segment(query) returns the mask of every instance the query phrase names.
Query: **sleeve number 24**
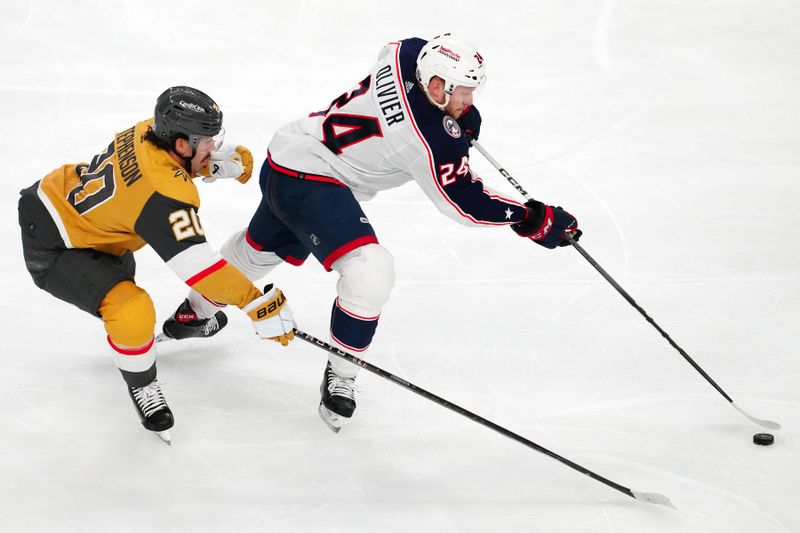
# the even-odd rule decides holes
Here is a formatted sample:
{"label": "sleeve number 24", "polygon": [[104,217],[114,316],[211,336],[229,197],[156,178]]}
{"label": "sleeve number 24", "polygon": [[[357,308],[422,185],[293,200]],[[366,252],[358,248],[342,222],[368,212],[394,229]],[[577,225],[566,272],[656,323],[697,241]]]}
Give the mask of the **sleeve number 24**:
{"label": "sleeve number 24", "polygon": [[470,171],[467,156],[463,156],[460,162],[460,164],[457,170],[455,168],[455,163],[446,163],[439,166],[440,177],[442,186],[446,186],[456,181],[457,177],[462,177],[467,175]]}

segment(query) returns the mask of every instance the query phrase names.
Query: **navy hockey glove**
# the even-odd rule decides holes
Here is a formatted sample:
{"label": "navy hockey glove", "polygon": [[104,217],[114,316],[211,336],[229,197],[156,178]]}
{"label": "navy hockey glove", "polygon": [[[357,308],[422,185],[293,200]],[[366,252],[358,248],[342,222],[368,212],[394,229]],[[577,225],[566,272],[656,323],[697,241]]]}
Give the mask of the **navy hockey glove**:
{"label": "navy hockey glove", "polygon": [[482,119],[480,114],[476,107],[470,106],[461,114],[457,120],[457,122],[461,127],[463,131],[467,134],[468,139],[473,139],[478,140]]}
{"label": "navy hockey glove", "polygon": [[577,219],[560,207],[549,206],[535,200],[530,200],[525,204],[527,208],[525,217],[519,222],[511,225],[512,229],[521,236],[530,238],[535,242],[547,248],[552,249],[561,246],[568,246],[569,242],[563,237],[567,230],[574,232],[573,237],[577,242],[583,232],[578,229]]}

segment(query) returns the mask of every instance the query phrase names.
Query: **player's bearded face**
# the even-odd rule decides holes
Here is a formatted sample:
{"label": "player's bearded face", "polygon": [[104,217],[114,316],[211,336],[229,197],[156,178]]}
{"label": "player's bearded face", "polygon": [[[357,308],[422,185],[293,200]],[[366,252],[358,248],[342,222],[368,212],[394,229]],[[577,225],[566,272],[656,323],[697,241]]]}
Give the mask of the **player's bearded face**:
{"label": "player's bearded face", "polygon": [[469,87],[457,86],[454,90],[446,107],[445,112],[454,119],[458,119],[464,111],[466,109],[473,104],[473,96],[475,91],[475,87]]}
{"label": "player's bearded face", "polygon": [[203,137],[198,143],[195,155],[192,161],[192,170],[195,174],[210,161],[210,154],[218,148],[218,143],[215,137]]}

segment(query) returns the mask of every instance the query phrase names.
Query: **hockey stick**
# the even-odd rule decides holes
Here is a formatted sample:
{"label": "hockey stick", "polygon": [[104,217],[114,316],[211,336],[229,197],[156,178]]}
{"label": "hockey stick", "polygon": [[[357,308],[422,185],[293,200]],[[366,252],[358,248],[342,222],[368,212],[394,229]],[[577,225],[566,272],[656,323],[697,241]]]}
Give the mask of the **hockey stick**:
{"label": "hockey stick", "polygon": [[468,136],[473,147],[475,147],[517,190],[525,199],[527,201],[532,200],[532,198],[512,176],[481,146],[476,139]]}
{"label": "hockey stick", "polygon": [[647,313],[575,240],[570,233],[566,233],[566,239],[635,309],[664,337],[671,346],[677,350],[692,367],[699,373],[735,408],[746,417],[753,422],[765,428],[776,430],[782,428],[777,422],[756,418],[741,409],[725,391],[676,343]]}
{"label": "hockey stick", "polygon": [[418,395],[450,410],[556,460],[579,472],[588,476],[628,496],[641,501],[676,508],[666,496],[658,493],[649,493],[634,491],[595,473],[503,427],[444,399],[385,370],[337,348],[307,333],[295,328],[294,332],[297,337],[334,355],[398,385]]}
{"label": "hockey stick", "polygon": [[[567,232],[565,235],[567,240],[633,307],[667,340],[672,347],[676,349],[693,368],[698,372],[737,410],[747,418],[756,424],[768,429],[777,430],[782,427],[777,422],[756,418],[746,412],[736,404],[730,396],[682,349],[608,273],[576,242],[571,233]],[[518,190],[527,201],[532,199],[527,193],[508,173],[505,169],[500,166],[476,140],[471,139],[471,144]]]}

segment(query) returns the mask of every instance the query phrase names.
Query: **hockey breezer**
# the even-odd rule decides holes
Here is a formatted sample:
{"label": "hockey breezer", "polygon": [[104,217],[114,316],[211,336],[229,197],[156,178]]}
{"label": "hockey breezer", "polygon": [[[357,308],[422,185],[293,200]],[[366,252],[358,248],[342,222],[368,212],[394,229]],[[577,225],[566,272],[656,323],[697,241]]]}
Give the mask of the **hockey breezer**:
{"label": "hockey breezer", "polygon": [[[564,233],[564,239],[582,255],[620,294],[629,303],[666,339],[669,344],[679,352],[684,359],[716,389],[731,405],[747,418],[754,423],[768,429],[777,430],[782,427],[776,422],[757,418],[749,414],[736,404],[730,396],[671,338],[646,312],[576,241],[571,232],[567,229]],[[510,175],[475,139],[471,139],[470,143],[517,189],[528,202],[535,202],[521,186]]]}
{"label": "hockey breezer", "polygon": [[664,495],[657,493],[648,493],[635,491],[597,474],[588,469],[569,460],[499,425],[407,381],[385,370],[337,348],[307,333],[295,328],[295,336],[334,355],[398,385],[414,393],[522,444],[554,459],[581,473],[614,489],[632,498],[646,502],[675,508],[669,499]]}

